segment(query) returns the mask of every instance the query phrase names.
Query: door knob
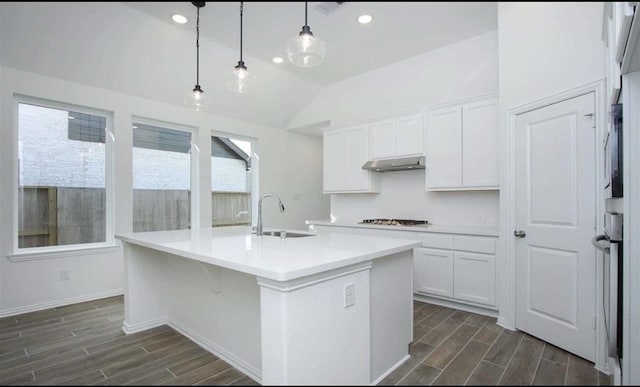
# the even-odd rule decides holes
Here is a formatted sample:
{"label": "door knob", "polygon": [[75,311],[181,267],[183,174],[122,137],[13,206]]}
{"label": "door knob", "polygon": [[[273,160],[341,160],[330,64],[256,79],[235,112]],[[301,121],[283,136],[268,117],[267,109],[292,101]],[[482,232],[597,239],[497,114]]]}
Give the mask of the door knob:
{"label": "door knob", "polygon": [[526,235],[525,231],[521,230],[517,230],[515,231],[514,232],[514,236],[518,237],[519,238],[524,238]]}

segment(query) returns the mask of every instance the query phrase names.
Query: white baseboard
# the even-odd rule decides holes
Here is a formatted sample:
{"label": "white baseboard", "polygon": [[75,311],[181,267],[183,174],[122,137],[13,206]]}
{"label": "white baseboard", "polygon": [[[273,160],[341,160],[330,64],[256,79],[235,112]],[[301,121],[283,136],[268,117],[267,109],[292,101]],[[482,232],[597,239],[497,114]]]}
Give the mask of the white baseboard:
{"label": "white baseboard", "polygon": [[156,319],[140,323],[134,324],[130,324],[126,321],[123,322],[122,330],[126,334],[133,334],[163,325],[168,325],[167,317],[162,317]]}
{"label": "white baseboard", "polygon": [[0,310],[0,318],[8,317],[52,308],[83,302],[116,296],[124,294],[124,289],[115,289],[81,296],[51,301],[24,306]]}
{"label": "white baseboard", "polygon": [[408,360],[412,357],[408,354],[404,357],[397,363],[375,380],[369,385],[376,385],[378,384],[385,378],[398,368]]}
{"label": "white baseboard", "polygon": [[446,300],[442,299],[419,294],[414,294],[414,300],[438,305],[474,313],[496,318],[498,317],[498,311],[496,310],[468,304],[459,302]]}
{"label": "white baseboard", "polygon": [[171,327],[182,334],[189,339],[233,366],[258,383],[262,384],[261,371],[252,365],[236,357],[214,343],[189,329],[174,319],[169,319],[167,323]]}

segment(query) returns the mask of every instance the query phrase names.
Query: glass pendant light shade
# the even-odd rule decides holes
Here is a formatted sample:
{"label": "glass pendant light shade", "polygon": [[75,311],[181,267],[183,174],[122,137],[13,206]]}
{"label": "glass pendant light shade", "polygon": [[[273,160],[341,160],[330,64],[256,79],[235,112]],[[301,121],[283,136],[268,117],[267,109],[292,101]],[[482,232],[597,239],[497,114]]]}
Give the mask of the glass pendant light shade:
{"label": "glass pendant light shade", "polygon": [[309,29],[306,25],[298,36],[290,40],[287,45],[287,54],[290,62],[296,66],[305,67],[313,67],[322,63],[325,55],[325,45],[322,40],[314,36],[310,31],[305,31],[305,28]]}
{"label": "glass pendant light shade", "polygon": [[194,89],[185,96],[184,103],[185,106],[192,108],[197,111],[200,111],[209,107],[209,103],[210,101],[208,97],[201,88],[200,85],[196,85]]}
{"label": "glass pendant light shade", "polygon": [[192,91],[187,94],[184,99],[184,105],[198,111],[200,111],[208,107],[209,100],[207,95],[205,95],[199,83],[199,27],[200,25],[199,20],[200,8],[205,7],[205,2],[191,2],[197,8],[196,25],[196,83]]}
{"label": "glass pendant light shade", "polygon": [[248,93],[252,90],[256,80],[256,76],[248,71],[243,60],[243,9],[244,11],[243,2],[240,2],[240,59],[237,64],[226,76],[226,84],[228,89],[234,92],[241,93]]}
{"label": "glass pendant light shade", "polygon": [[305,23],[299,35],[289,41],[287,45],[287,53],[289,61],[293,64],[300,67],[313,67],[322,63],[325,55],[325,45],[322,40],[314,36],[308,24],[307,2],[305,2]]}
{"label": "glass pendant light shade", "polygon": [[241,93],[249,93],[253,90],[256,80],[256,76],[248,71],[247,68],[242,61],[239,61],[232,71],[229,72],[226,77],[226,84],[228,89],[234,92]]}

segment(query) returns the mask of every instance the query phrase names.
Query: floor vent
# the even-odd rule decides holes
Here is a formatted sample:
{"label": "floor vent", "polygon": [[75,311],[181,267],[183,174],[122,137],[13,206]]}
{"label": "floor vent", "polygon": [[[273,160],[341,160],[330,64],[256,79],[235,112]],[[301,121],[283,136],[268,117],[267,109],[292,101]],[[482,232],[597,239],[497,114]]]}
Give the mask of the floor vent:
{"label": "floor vent", "polygon": [[348,2],[322,2],[315,6],[316,9],[325,15],[328,15],[334,12],[339,8],[344,5]]}

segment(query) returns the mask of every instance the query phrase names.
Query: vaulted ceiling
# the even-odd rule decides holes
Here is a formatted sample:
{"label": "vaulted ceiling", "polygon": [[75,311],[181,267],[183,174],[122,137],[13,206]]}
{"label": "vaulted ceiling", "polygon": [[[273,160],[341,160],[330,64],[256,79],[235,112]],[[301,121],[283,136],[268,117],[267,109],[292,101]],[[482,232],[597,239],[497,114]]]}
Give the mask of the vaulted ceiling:
{"label": "vaulted ceiling", "polygon": [[[298,68],[286,62],[285,43],[298,33],[304,23],[304,2],[244,2],[244,58],[249,70],[257,75],[256,90],[250,95],[237,95],[225,89],[225,76],[239,60],[239,2],[209,2],[201,9],[200,84],[212,100],[210,112],[283,129],[292,117],[324,86],[442,46],[458,42],[497,28],[496,3],[366,2],[345,2],[326,16],[317,6],[334,4],[309,2],[309,24],[314,34],[325,41],[328,50],[324,63],[313,69]],[[0,61],[2,65],[180,105],[195,82],[195,7],[188,2],[105,3],[4,3],[0,4]],[[170,16],[175,13],[184,14],[190,21],[183,25],[172,23]],[[375,19],[368,25],[357,24],[356,17],[364,13],[372,15]],[[270,61],[273,56],[285,57],[285,62],[279,65]]]}

